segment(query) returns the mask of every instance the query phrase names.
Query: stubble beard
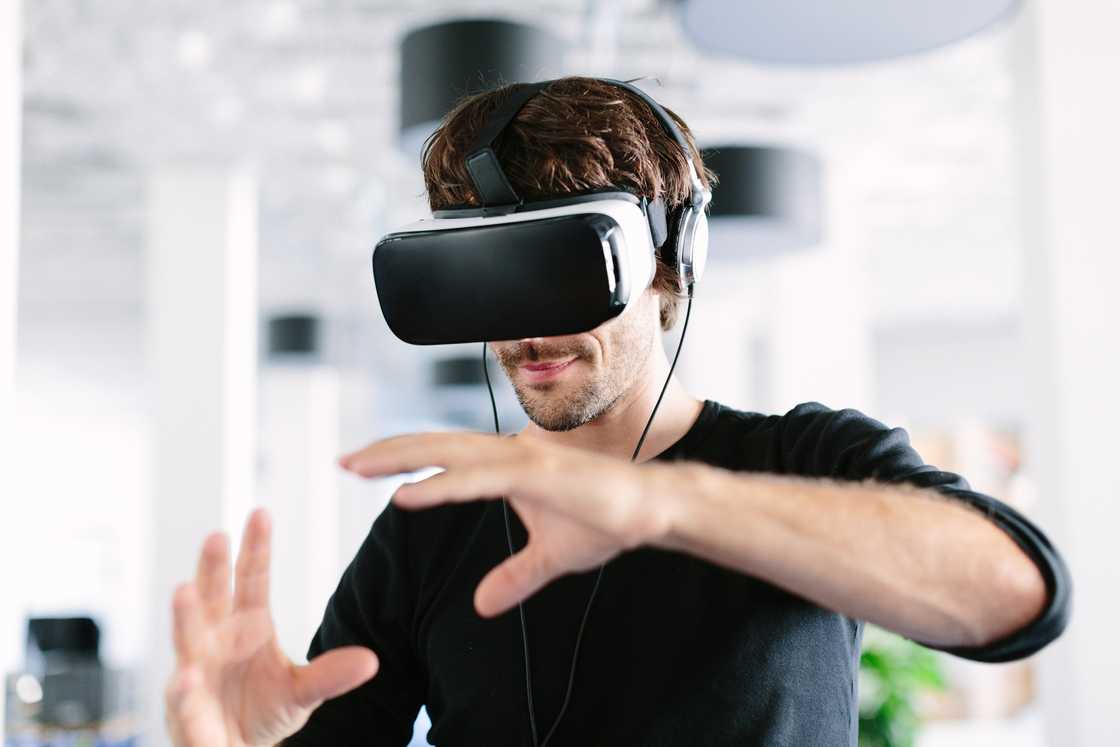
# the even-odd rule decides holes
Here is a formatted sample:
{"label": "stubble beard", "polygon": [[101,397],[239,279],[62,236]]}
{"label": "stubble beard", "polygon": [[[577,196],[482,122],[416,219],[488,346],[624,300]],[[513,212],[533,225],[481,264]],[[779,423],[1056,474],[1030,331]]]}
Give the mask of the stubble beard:
{"label": "stubble beard", "polygon": [[622,395],[609,381],[588,379],[567,387],[570,391],[561,395],[557,384],[534,387],[514,386],[516,395],[523,409],[531,421],[544,430],[556,432],[573,430],[593,420],[609,410]]}
{"label": "stubble beard", "polygon": [[575,355],[579,363],[590,367],[594,351],[591,347],[558,348],[528,344],[511,348],[497,356],[511,382],[522,408],[533,423],[544,430],[555,432],[569,431],[591,422],[609,411],[638,379],[640,371],[649,358],[653,342],[651,335],[643,334],[636,314],[610,334],[612,362],[606,369],[595,372],[572,372],[582,374],[581,380],[568,382],[550,382],[533,386],[518,385],[516,376],[517,366],[525,360],[556,359]]}

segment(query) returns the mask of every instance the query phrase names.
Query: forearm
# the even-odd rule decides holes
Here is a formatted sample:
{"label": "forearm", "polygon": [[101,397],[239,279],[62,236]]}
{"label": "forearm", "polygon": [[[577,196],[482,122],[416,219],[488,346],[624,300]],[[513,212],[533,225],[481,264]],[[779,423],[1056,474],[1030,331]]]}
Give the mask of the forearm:
{"label": "forearm", "polygon": [[665,512],[665,530],[654,545],[689,553],[762,579],[842,614],[868,621],[920,641],[941,646],[977,646],[996,640],[1022,627],[1039,614],[1046,603],[1046,586],[1036,566],[1001,529],[971,508],[929,490],[893,483],[849,482],[757,473],[738,473],[697,464],[665,465],[655,479],[656,509]]}

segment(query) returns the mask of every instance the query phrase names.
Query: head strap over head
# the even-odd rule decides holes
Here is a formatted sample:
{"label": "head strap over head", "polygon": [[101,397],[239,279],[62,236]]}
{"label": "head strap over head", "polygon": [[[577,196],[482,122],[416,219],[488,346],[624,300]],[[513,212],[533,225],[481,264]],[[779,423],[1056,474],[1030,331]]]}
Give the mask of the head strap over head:
{"label": "head strap over head", "polygon": [[490,208],[521,204],[521,200],[507,178],[493,149],[495,141],[520,111],[524,104],[553,81],[545,81],[531,84],[519,84],[513,87],[507,99],[489,118],[466,157],[466,166],[484,207]]}

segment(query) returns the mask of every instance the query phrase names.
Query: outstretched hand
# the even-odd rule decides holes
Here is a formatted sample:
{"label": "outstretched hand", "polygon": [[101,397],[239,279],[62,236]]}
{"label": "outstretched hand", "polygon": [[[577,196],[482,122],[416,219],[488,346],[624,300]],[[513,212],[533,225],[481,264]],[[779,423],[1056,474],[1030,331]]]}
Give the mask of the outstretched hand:
{"label": "outstretched hand", "polygon": [[174,743],[180,747],[244,747],[275,744],[298,730],[323,701],[354,688],[377,673],[378,660],[372,651],[355,645],[326,652],[307,665],[296,666],[282,653],[277,641],[269,607],[270,520],[264,509],[257,509],[248,519],[237,561],[235,583],[232,593],[228,538],[222,533],[213,533],[204,541],[195,579],[178,587],[173,598],[173,635],[178,664],[165,689],[166,723]]}
{"label": "outstretched hand", "polygon": [[391,499],[402,509],[421,509],[449,503],[505,496],[529,532],[528,546],[489,572],[476,589],[475,608],[486,618],[500,614],[524,600],[556,578],[567,573],[588,570],[629,549],[654,541],[667,533],[670,519],[664,482],[670,475],[666,465],[635,465],[619,459],[573,448],[477,433],[424,433],[386,438],[340,458],[341,467],[366,478],[413,472],[433,465],[445,470],[420,481],[400,486]]}

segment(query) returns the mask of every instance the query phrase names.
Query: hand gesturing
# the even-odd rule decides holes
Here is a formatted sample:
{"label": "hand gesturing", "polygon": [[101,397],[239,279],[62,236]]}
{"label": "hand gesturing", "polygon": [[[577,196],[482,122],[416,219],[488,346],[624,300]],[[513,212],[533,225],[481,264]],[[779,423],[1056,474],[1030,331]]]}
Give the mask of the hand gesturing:
{"label": "hand gesturing", "polygon": [[195,580],[180,585],[173,596],[174,642],[178,664],[166,687],[166,722],[174,743],[180,747],[244,747],[275,744],[299,729],[322,702],[362,684],[376,673],[379,664],[373,652],[363,647],[345,647],[326,652],[305,666],[296,666],[280,651],[269,607],[270,520],[264,509],[257,509],[247,521],[237,562],[235,588],[231,594],[228,538],[222,532],[209,535],[203,545]]}

